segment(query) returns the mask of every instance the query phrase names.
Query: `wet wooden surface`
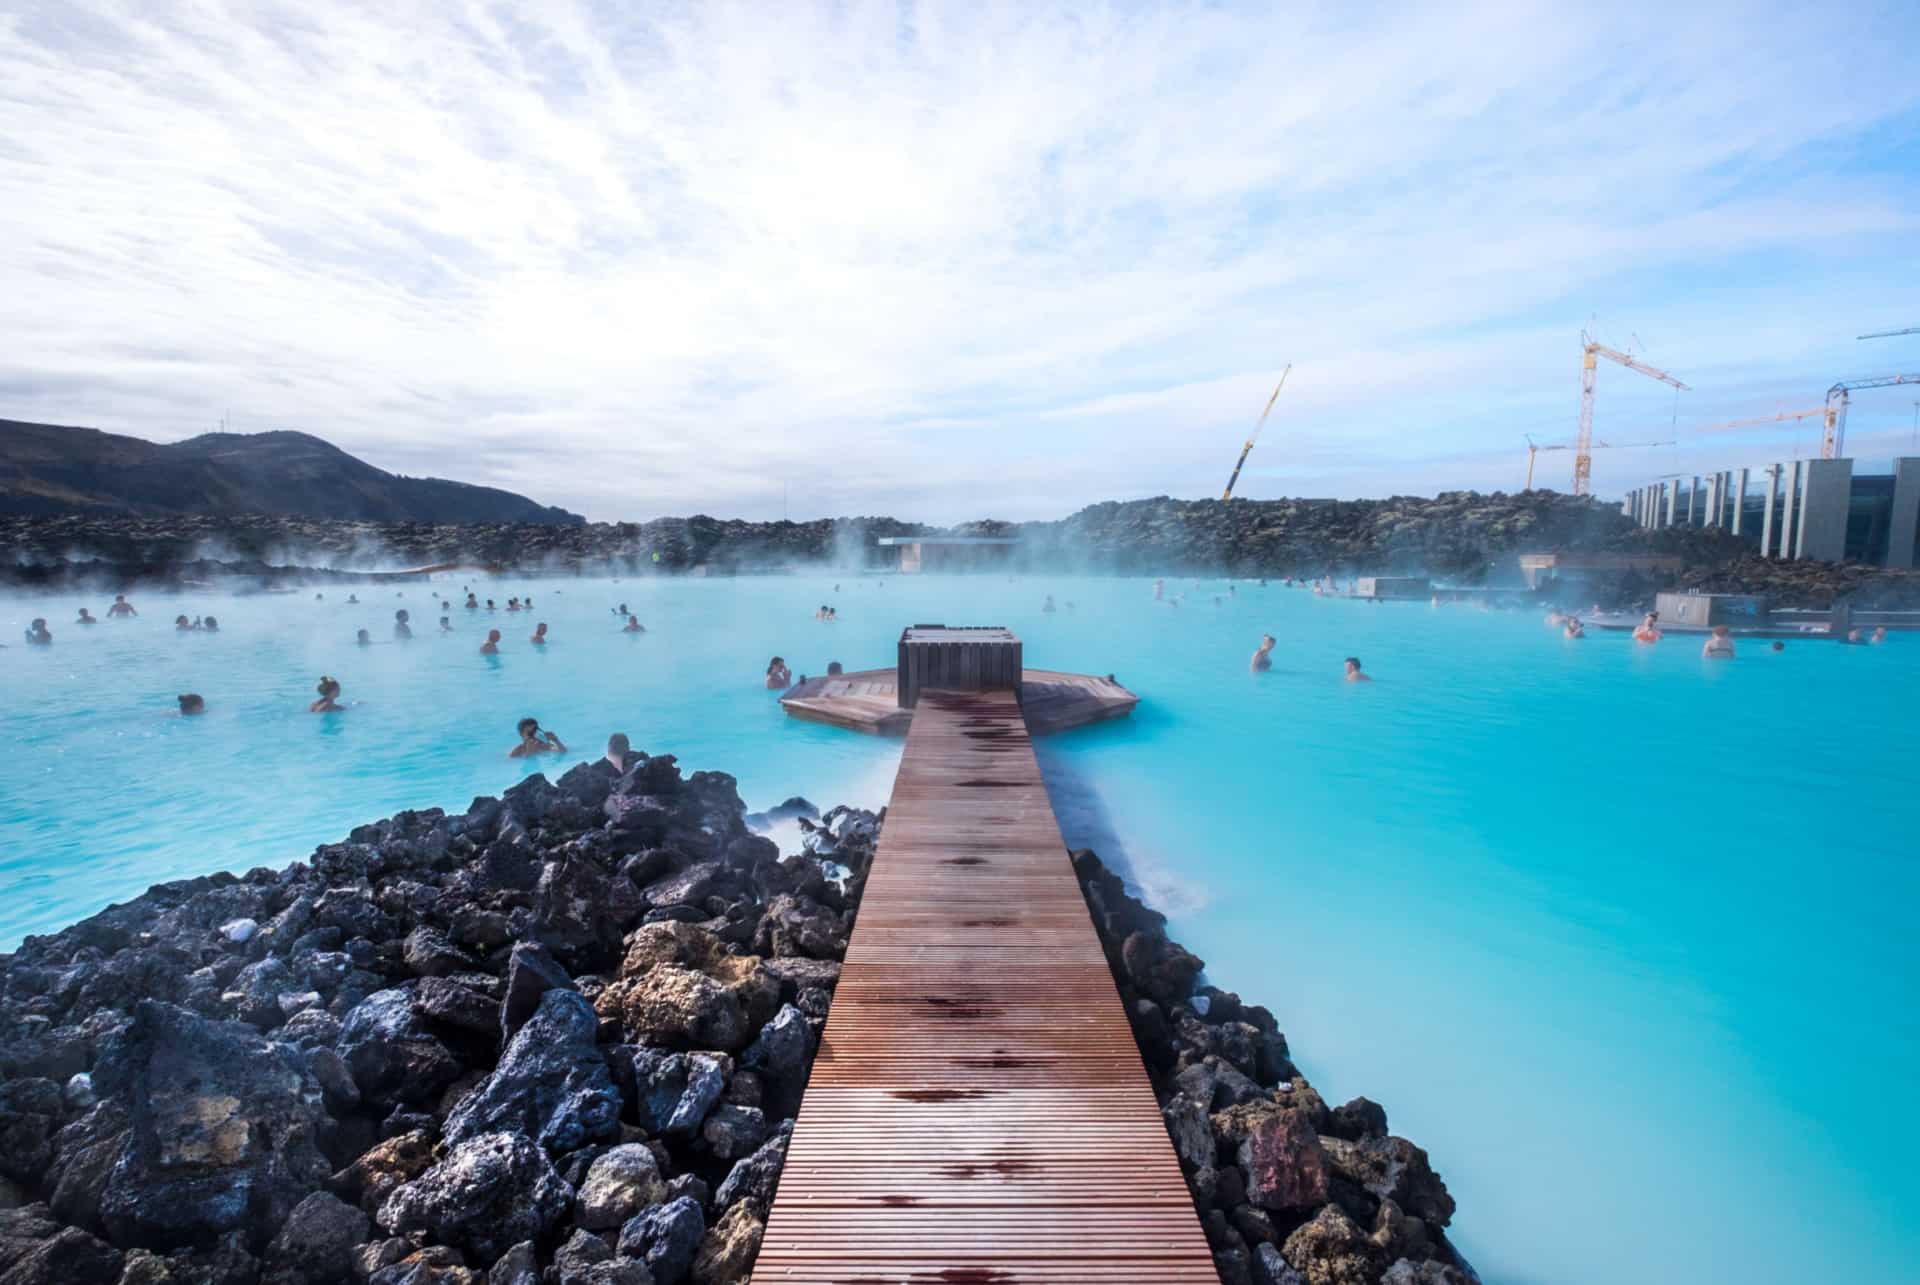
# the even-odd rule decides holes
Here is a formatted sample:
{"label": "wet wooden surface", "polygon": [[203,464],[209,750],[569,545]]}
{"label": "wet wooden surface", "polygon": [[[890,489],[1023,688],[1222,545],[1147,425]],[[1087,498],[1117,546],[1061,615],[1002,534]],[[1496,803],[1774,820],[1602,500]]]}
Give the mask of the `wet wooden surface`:
{"label": "wet wooden surface", "polygon": [[[780,701],[789,716],[871,734],[905,736],[915,711],[897,707],[896,671],[890,668],[859,671],[831,677],[813,675],[784,692]],[[1034,734],[1047,734],[1129,715],[1139,701],[1138,696],[1117,682],[1099,676],[1025,668],[1022,681],[1025,711],[1030,729]]]}
{"label": "wet wooden surface", "polygon": [[1212,1285],[1217,1275],[1044,789],[1024,718],[1011,692],[925,693],[913,719],[874,862],[752,1278],[754,1285],[1099,1282],[1115,1285]]}

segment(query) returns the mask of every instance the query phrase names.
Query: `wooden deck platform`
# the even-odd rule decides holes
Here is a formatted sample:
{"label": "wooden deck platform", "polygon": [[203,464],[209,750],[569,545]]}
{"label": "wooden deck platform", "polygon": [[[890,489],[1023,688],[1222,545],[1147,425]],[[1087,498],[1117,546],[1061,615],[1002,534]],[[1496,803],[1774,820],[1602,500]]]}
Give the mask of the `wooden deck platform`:
{"label": "wooden deck platform", "polygon": [[1216,1270],[1057,826],[1020,709],[1010,691],[925,693],[912,723],[835,997],[797,1122],[752,1279],[755,1285],[896,1285],[926,1282],[1097,1282],[1103,1285],[1215,1285]]}
{"label": "wooden deck platform", "polygon": [[[898,707],[896,670],[889,668],[853,672],[831,677],[810,677],[788,689],[779,700],[789,716],[876,735],[906,735],[916,711]],[[1033,734],[1046,734],[1129,715],[1140,698],[1119,683],[1097,676],[1032,669],[1022,670],[1023,705],[1028,727]]]}

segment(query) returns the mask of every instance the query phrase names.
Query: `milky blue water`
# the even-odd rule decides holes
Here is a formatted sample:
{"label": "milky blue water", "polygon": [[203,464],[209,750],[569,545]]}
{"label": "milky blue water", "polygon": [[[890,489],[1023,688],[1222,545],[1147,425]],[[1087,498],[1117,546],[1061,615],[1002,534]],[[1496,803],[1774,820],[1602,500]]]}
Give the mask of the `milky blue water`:
{"label": "milky blue water", "polygon": [[[456,807],[512,784],[513,721],[533,713],[587,757],[618,729],[643,748],[735,774],[751,808],[801,793],[819,804],[884,801],[899,745],[785,719],[760,678],[774,652],[803,672],[888,665],[901,624],[932,620],[1013,625],[1032,665],[1115,673],[1144,697],[1132,720],[1055,737],[1042,752],[1069,841],[1098,847],[1172,913],[1175,934],[1208,960],[1212,979],[1274,1009],[1306,1070],[1332,1102],[1363,1093],[1387,1104],[1394,1128],[1427,1146],[1459,1201],[1458,1238],[1492,1285],[1913,1280],[1920,933],[1915,933],[1920,636],[1853,650],[1812,641],[1709,665],[1683,640],[1638,649],[1617,635],[1566,643],[1531,616],[1319,599],[1299,590],[1180,582],[1184,607],[1153,606],[1146,580],[913,579],[803,578],[475,584],[485,598],[531,591],[533,617],[453,611],[454,637],[438,637],[428,591],[242,598],[138,595],[139,620],[72,626],[77,599],[0,601],[6,642],[35,614],[53,621],[55,647],[0,651],[0,728],[12,750],[0,775],[0,947],[60,925],[164,878],[290,862],[362,822],[410,805]],[[340,677],[353,710],[326,718],[304,712],[321,671]],[[221,634],[175,636],[169,622],[179,611],[220,616]],[[1280,637],[1272,673],[1250,675],[1245,662],[1263,629]],[[193,689],[209,698],[203,719],[173,717],[173,695]],[[650,631],[623,637],[607,607],[624,598]],[[411,609],[416,640],[387,642],[394,607]],[[1376,683],[1340,682],[1345,655],[1360,654]],[[508,634],[500,658],[476,654],[485,625]],[[536,619],[553,627],[544,653],[523,641]],[[823,600],[839,604],[837,624],[810,618]],[[1074,608],[1041,614],[1044,592]]]}

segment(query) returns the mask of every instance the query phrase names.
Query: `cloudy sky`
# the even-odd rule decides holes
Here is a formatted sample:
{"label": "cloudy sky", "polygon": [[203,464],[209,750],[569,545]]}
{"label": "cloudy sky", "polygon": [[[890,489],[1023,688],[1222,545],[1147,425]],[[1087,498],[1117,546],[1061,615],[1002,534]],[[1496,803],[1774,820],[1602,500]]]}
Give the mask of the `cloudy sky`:
{"label": "cloudy sky", "polygon": [[[884,4],[393,3],[0,0],[0,417],[92,425],[169,441],[213,428],[309,430],[391,470],[503,485],[597,517],[886,513],[931,520],[1059,515],[1093,499],[1216,493],[1283,364],[1295,367],[1240,493],[1354,496],[1521,484],[1526,443],[1572,439],[1583,324],[1689,382],[1683,395],[1612,365],[1600,370],[1598,435],[1679,445],[1598,452],[1595,489],[1614,494],[1653,475],[1817,453],[1816,428],[1707,434],[1710,421],[1817,406],[1835,378],[1920,369],[1920,337],[1857,342],[1862,331],[1920,324],[1920,12],[1910,4],[1251,6]],[[1849,442],[1860,457],[1907,451],[1918,392],[1893,388],[1856,399]],[[1571,453],[1540,456],[1542,484],[1566,485]]]}

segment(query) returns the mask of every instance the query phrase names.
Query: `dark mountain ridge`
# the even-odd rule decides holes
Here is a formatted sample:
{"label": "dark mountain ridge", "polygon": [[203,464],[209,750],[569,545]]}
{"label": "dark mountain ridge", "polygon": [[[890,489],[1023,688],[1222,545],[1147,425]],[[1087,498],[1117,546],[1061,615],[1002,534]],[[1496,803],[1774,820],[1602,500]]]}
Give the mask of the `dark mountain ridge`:
{"label": "dark mountain ridge", "polygon": [[582,517],[505,490],[434,478],[411,478],[383,471],[314,436],[286,431],[249,434],[215,432],[168,444],[90,429],[0,419],[0,514],[38,516],[74,515],[129,516],[266,514],[309,519],[388,522],[582,524]]}

